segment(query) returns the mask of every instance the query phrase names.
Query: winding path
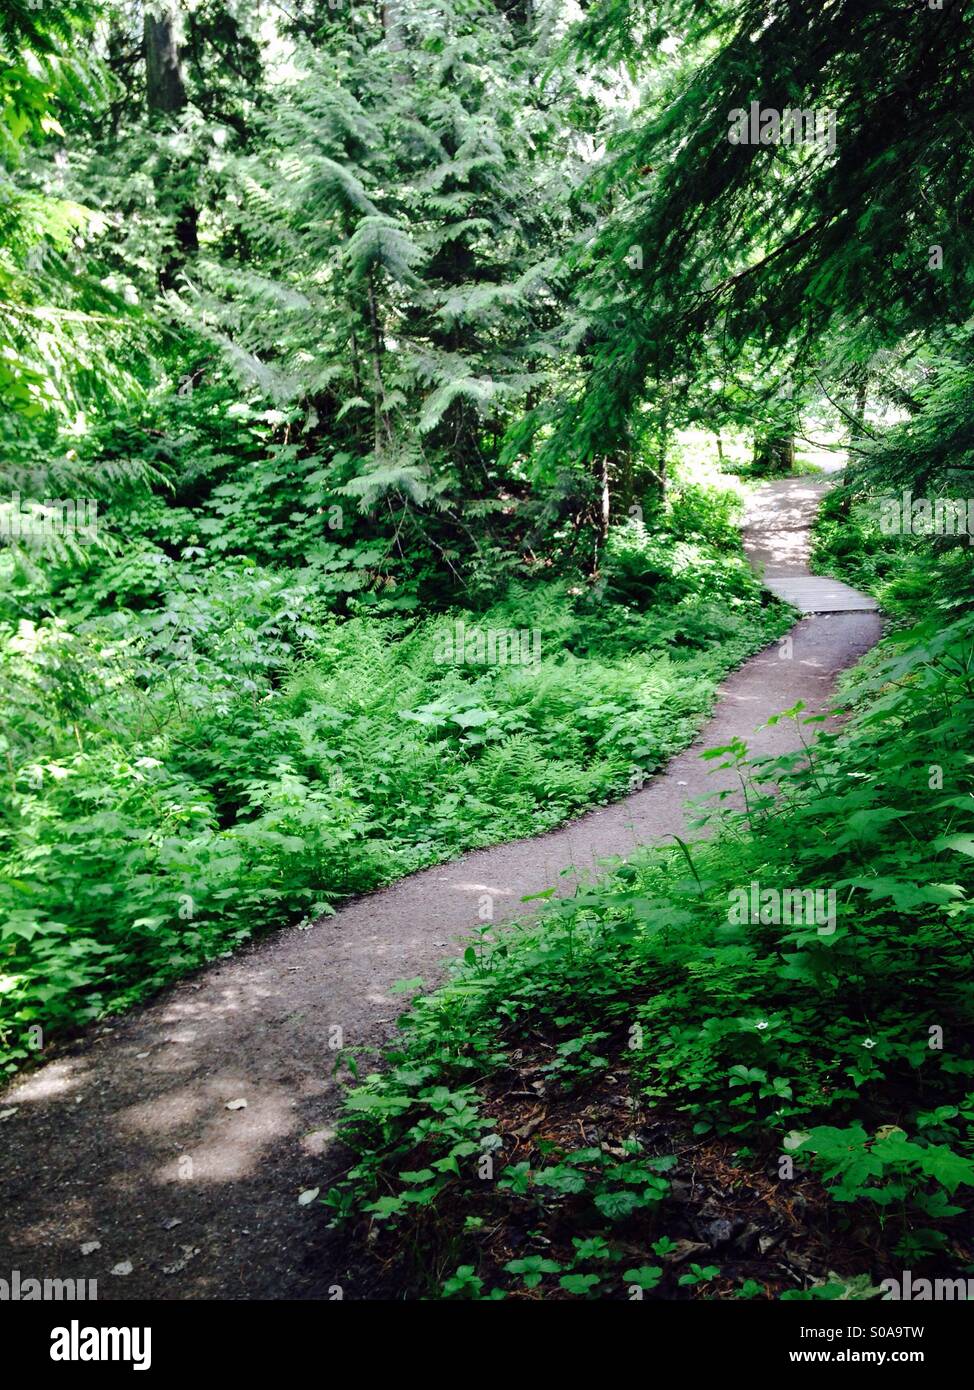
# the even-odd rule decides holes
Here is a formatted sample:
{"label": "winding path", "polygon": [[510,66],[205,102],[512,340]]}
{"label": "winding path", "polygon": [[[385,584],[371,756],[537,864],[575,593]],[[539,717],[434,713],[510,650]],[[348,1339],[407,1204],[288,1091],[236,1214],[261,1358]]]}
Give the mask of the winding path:
{"label": "winding path", "polygon": [[354,1283],[336,1263],[319,1209],[298,1205],[301,1190],[324,1184],[339,1098],[331,1073],[330,1029],[341,1027],[345,1046],[380,1045],[390,1034],[403,1001],[389,987],[402,978],[436,979],[459,937],[475,925],[480,894],[494,895],[496,921],[524,914],[521,898],[557,882],[567,892],[572,876],[558,878],[565,865],[590,870],[599,860],[684,829],[686,800],[730,784],[699,758],[700,750],[742,736],[756,752],[782,752],[794,746],[789,721],[756,732],[768,716],[803,700],[811,710],[826,708],[836,675],[877,641],[881,622],[870,598],[807,574],[808,531],[826,482],[801,478],[768,484],[755,496],[744,531],[747,549],[771,586],[811,613],[793,627],[790,659],[774,643],[724,680],[714,714],[696,742],[639,792],[542,836],[471,853],[354,902],[309,930],[287,929],[163,993],[157,1000],[81,1040],[73,1049],[22,1079],[0,1101],[0,1161],[0,1277],[97,1278],[99,1298],[317,1298],[337,1282],[354,1299]]}

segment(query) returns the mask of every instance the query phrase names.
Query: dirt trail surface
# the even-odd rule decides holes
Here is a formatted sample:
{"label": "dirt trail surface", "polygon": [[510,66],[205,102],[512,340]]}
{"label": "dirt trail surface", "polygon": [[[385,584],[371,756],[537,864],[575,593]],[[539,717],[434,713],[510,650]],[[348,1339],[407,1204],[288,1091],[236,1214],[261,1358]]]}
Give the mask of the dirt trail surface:
{"label": "dirt trail surface", "polygon": [[[326,1298],[335,1283],[352,1299],[357,1288],[338,1262],[321,1208],[297,1203],[302,1190],[327,1185],[340,1092],[330,1080],[332,1028],[342,1028],[345,1046],[379,1045],[392,1033],[403,999],[389,991],[395,981],[418,976],[433,983],[462,935],[476,924],[479,895],[492,893],[498,921],[526,913],[520,898],[555,883],[570,889],[566,866],[589,871],[601,860],[684,829],[686,799],[713,793],[727,777],[699,758],[701,750],[741,736],[757,751],[780,752],[795,746],[790,720],[754,735],[768,716],[803,700],[812,710],[826,707],[835,677],[879,639],[880,617],[873,611],[840,611],[803,618],[792,630],[792,659],[781,659],[778,643],[760,652],[724,681],[713,717],[693,745],[639,792],[540,837],[473,852],[354,902],[309,930],[288,929],[166,991],[152,1003],[100,1029],[8,1090],[0,1100],[0,1122],[0,1277],[96,1278],[99,1298]],[[749,511],[745,540],[754,563],[777,575],[807,575],[808,529],[826,482],[801,478],[772,483],[761,489]]]}

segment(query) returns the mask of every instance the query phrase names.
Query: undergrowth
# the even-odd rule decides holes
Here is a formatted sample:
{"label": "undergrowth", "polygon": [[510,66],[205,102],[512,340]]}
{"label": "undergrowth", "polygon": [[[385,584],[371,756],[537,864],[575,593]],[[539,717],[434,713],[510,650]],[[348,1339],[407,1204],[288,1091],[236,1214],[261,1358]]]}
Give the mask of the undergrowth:
{"label": "undergrowth", "polygon": [[[680,1208],[666,1178],[677,1152],[653,1139],[662,1131],[732,1146],[738,1171],[780,1192],[803,1180],[816,1182],[834,1205],[831,1221],[860,1263],[850,1283],[825,1274],[784,1291],[785,1297],[862,1296],[894,1264],[970,1270],[971,1248],[962,1194],[974,1185],[974,987],[971,982],[974,862],[974,757],[965,750],[974,712],[974,619],[955,596],[950,556],[932,615],[900,627],[861,663],[845,692],[853,718],[839,734],[794,709],[796,755],[751,760],[740,742],[707,754],[738,770],[747,789],[745,810],[718,805],[703,818],[713,835],[685,844],[646,848],[573,897],[551,900],[539,918],[502,933],[481,932],[443,989],[414,1001],[382,1072],[368,1075],[348,1094],[344,1134],[355,1164],[326,1197],[335,1219],[364,1234],[412,1293],[446,1297],[673,1297],[708,1292],[720,1269],[666,1262]],[[530,1084],[540,1107],[575,1097],[580,1116],[592,1091],[607,1082],[630,1099],[631,1121],[612,1142],[527,1146],[503,1120]],[[774,913],[735,926],[728,905],[748,886],[835,892],[835,928],[774,924]],[[499,1264],[484,1232],[519,1230],[518,1255]],[[767,1276],[725,1294],[768,1296]],[[819,547],[835,534],[827,511]]]}
{"label": "undergrowth", "polygon": [[[12,556],[0,557],[16,590],[0,611],[0,741],[6,786],[0,828],[0,1065],[14,1070],[43,1042],[135,1000],[266,929],[330,910],[333,904],[467,849],[538,832],[629,789],[689,741],[708,710],[719,678],[788,624],[785,609],[767,604],[746,563],[725,495],[692,488],[673,491],[668,512],[652,532],[635,520],[613,533],[597,585],[556,581],[515,586],[485,611],[455,610],[421,617],[392,610],[335,612],[335,597],[313,569],[263,567],[244,557],[186,556],[174,564],[158,545],[88,558],[82,601],[63,572],[15,570]],[[444,643],[461,622],[468,632],[525,632],[533,661],[526,665],[444,660]]]}

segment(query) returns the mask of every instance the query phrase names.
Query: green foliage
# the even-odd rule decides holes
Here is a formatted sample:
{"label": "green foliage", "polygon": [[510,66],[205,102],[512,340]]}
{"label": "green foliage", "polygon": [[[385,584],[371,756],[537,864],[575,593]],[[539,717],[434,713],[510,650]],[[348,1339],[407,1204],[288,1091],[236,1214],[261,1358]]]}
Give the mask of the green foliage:
{"label": "green foliage", "polygon": [[[945,627],[935,618],[891,637],[862,665],[849,692],[856,715],[843,733],[821,732],[807,755],[750,760],[741,744],[713,751],[741,772],[749,789],[746,810],[714,809],[709,838],[676,849],[645,849],[592,887],[545,907],[540,923],[500,934],[494,950],[457,964],[453,982],[413,1004],[387,1071],[351,1092],[344,1133],[360,1157],[336,1210],[365,1202],[377,1183],[388,1191],[392,1170],[425,1162],[442,1141],[417,1123],[426,1094],[461,1085],[470,1130],[479,1122],[478,1088],[496,1089],[528,1039],[544,1038],[554,1057],[545,1074],[549,1093],[585,1092],[598,1048],[599,1068],[623,1071],[642,1100],[681,1116],[696,1136],[732,1136],[777,1173],[780,1155],[820,1177],[838,1207],[885,1226],[904,1252],[941,1249],[974,1181],[971,937],[974,879],[971,759],[963,750],[974,711],[974,623],[968,615]],[[497,1195],[462,1161],[433,1195],[448,1229],[460,1214],[497,1219],[501,1192],[524,1209],[516,1219],[537,1227],[551,1202],[572,1203],[559,1220],[589,1237],[601,1229],[608,1253],[646,1238],[634,1189],[624,1186],[590,1200],[586,1166],[606,1159],[597,1148],[539,1170],[507,1161],[500,1137],[492,1143]],[[739,884],[834,889],[838,901],[834,931],[761,921],[735,925],[727,906]],[[655,1290],[661,1270],[629,1268],[605,1292],[624,1297],[627,1284]],[[720,1274],[716,1267],[690,1265],[676,1279],[676,1288],[705,1285]],[[651,1196],[666,1229],[666,1182]],[[799,707],[790,712],[800,739],[808,722]]]}
{"label": "green foliage", "polygon": [[[346,1132],[358,1162],[327,1200],[337,1219],[363,1218],[418,1251],[417,1287],[449,1299],[711,1297],[733,1283],[716,1265],[686,1261],[665,1228],[675,1199],[674,1156],[636,1133],[617,1144],[543,1141],[513,1156],[495,1103],[532,1048],[545,1093],[566,1103],[616,1085],[699,1142],[728,1144],[772,1175],[782,1155],[821,1184],[842,1227],[915,1260],[950,1251],[966,1188],[974,1185],[971,952],[973,623],[970,545],[883,534],[875,509],[887,492],[967,497],[974,463],[970,326],[973,42],[965,3],[930,7],[667,0],[653,10],[607,0],[575,18],[560,5],[497,7],[480,0],[397,0],[396,5],[271,7],[12,0],[0,18],[0,525],[0,1068],[30,1063],[38,1031],[58,1039],[287,920],[305,926],[346,899],[467,849],[533,834],[638,785],[695,735],[723,675],[787,625],[744,563],[732,491],[702,485],[685,466],[706,430],[725,469],[754,440],[752,475],[794,470],[794,441],[839,423],[854,462],[821,511],[814,564],[877,594],[895,629],[850,685],[854,721],[794,755],[753,761],[740,741],[713,752],[743,779],[747,805],[702,818],[708,836],[640,852],[523,927],[475,932],[447,987],[414,1003],[385,1067],[349,1090]],[[727,118],[752,101],[837,114],[835,145],[733,144]],[[835,930],[729,918],[728,895],[754,883],[835,892]],[[71,497],[98,503],[97,535],[8,536],[8,518]],[[520,1241],[495,1262],[479,1246],[497,1206],[518,1216]],[[872,1275],[832,1276],[786,1298],[870,1298]],[[522,661],[496,659],[496,639],[524,644]],[[796,743],[821,728],[793,709]],[[733,1297],[768,1295],[747,1279]]]}
{"label": "green foliage", "polygon": [[92,272],[90,247],[105,234],[106,224],[91,208],[53,191],[35,157],[35,148],[45,140],[65,134],[60,119],[106,100],[105,75],[97,61],[79,59],[80,30],[92,24],[96,8],[85,0],[54,0],[43,4],[6,7],[0,29],[0,401],[26,418],[57,410],[66,419],[93,402],[118,401],[136,387],[136,378],[124,358],[124,348],[135,341],[132,320],[117,289]]}
{"label": "green foliage", "polygon": [[966,516],[956,535],[923,530],[918,518],[916,534],[890,534],[889,503],[896,502],[902,522],[904,499],[911,526],[914,500],[921,499],[931,507],[938,503],[959,502],[966,513],[974,476],[974,384],[968,335],[957,337],[951,349],[930,354],[932,365],[915,387],[907,416],[859,446],[845,483],[825,499],[815,528],[814,565],[876,595],[884,609],[899,622],[909,622],[930,612],[931,603],[946,621],[970,609],[974,592],[974,563]]}
{"label": "green foliage", "polygon": [[[720,388],[711,416],[729,418],[737,379],[757,367],[760,377],[788,371],[813,378],[826,335],[835,331],[846,370],[915,329],[941,331],[967,322],[971,300],[970,147],[957,133],[970,118],[974,50],[966,5],[878,7],[861,0],[841,0],[814,8],[788,0],[769,14],[765,0],[736,0],[706,7],[675,0],[652,10],[604,0],[577,30],[579,46],[602,64],[609,53],[632,61],[670,39],[679,42],[678,58],[653,64],[640,110],[609,131],[610,157],[594,171],[588,192],[609,209],[596,241],[579,250],[591,372],[561,412],[552,447],[586,458],[625,445],[633,429],[633,408],[678,380],[698,402]],[[753,101],[763,110],[835,113],[834,138],[797,142],[734,143],[729,137],[731,113],[749,110]],[[939,269],[930,269],[934,246],[946,253]]]}
{"label": "green foliage", "polygon": [[[636,586],[630,607],[560,585],[515,589],[493,609],[406,620],[389,610],[337,620],[334,609],[356,590],[363,553],[350,548],[338,569],[318,563],[290,570],[227,554],[217,570],[204,557],[247,536],[248,510],[237,494],[218,532],[195,516],[163,511],[135,478],[126,518],[145,534],[139,546],[107,546],[98,556],[33,558],[40,573],[20,575],[20,597],[3,612],[0,743],[8,789],[0,838],[4,986],[0,1014],[9,1064],[24,1060],[24,1029],[40,1021],[48,1035],[126,1004],[260,931],[474,847],[532,834],[629,788],[694,736],[721,675],[782,626],[775,610],[761,610],[759,591],[741,556],[719,551],[708,538],[709,504],[690,522],[695,493],[680,503],[681,527],[695,526],[696,542],[642,540],[658,583]],[[472,662],[457,665],[451,645],[459,622],[470,633],[538,633],[538,662],[490,664],[471,647]],[[162,522],[202,532],[209,544],[177,564],[148,534]],[[567,1071],[598,1065],[589,1043],[563,1052]],[[53,585],[75,610],[70,619],[44,616]],[[0,562],[16,580],[20,558],[8,552]],[[273,532],[263,526],[263,547],[273,550]]]}

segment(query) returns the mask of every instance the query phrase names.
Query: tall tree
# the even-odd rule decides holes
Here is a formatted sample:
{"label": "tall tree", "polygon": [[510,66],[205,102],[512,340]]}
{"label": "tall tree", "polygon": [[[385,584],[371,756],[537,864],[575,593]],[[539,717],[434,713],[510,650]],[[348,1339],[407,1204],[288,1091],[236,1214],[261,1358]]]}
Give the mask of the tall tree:
{"label": "tall tree", "polygon": [[147,7],[144,16],[144,35],[147,108],[152,113],[177,114],[185,109],[188,100],[182,68],[182,61],[178,36],[178,13],[174,0],[155,0],[155,8]]}
{"label": "tall tree", "polygon": [[[607,0],[588,14],[579,36],[584,50],[633,61],[642,48],[678,36],[685,50],[701,59],[679,73],[666,102],[655,102],[614,141],[612,167],[601,177],[617,204],[607,230],[587,259],[587,295],[592,307],[591,372],[584,392],[570,402],[551,447],[595,454],[608,439],[625,439],[634,403],[651,392],[653,381],[694,370],[719,347],[723,377],[732,376],[745,346],[807,362],[827,328],[843,324],[861,362],[866,335],[872,348],[893,343],[911,328],[961,322],[969,314],[974,278],[974,151],[969,136],[974,113],[974,36],[970,0],[945,0],[944,5],[876,5],[869,0],[832,0],[810,7],[802,0],[733,0],[705,7],[672,0],[649,11]],[[625,332],[618,332],[618,272],[634,245],[643,249],[644,271],[626,278]],[[802,120],[799,140],[784,138],[773,122],[797,111]],[[773,114],[751,139],[751,107]]]}
{"label": "tall tree", "polygon": [[[170,127],[187,108],[188,98],[183,69],[179,14],[175,0],[153,0],[144,13],[144,44],[146,83],[146,104],[150,122]],[[187,194],[190,171],[186,160],[162,154],[156,172],[165,190],[163,196],[174,204],[174,245],[159,272],[163,288],[171,289],[175,285],[178,272],[186,257],[198,251],[198,210],[193,198]]]}
{"label": "tall tree", "polygon": [[240,156],[229,164],[230,183],[221,214],[223,255],[206,255],[197,262],[198,315],[250,385],[304,417],[306,443],[333,458],[332,480],[347,506],[386,515],[401,541],[423,535],[449,564],[460,551],[480,550],[484,520],[524,533],[524,483],[500,462],[502,438],[529,398],[549,381],[557,351],[550,338],[564,308],[557,259],[577,217],[569,200],[580,173],[566,83],[540,88],[543,53],[491,6],[400,0],[374,18],[358,11],[348,20],[323,13],[313,48],[299,41],[297,67],[307,75],[279,86],[275,108],[260,119],[261,154]]}

